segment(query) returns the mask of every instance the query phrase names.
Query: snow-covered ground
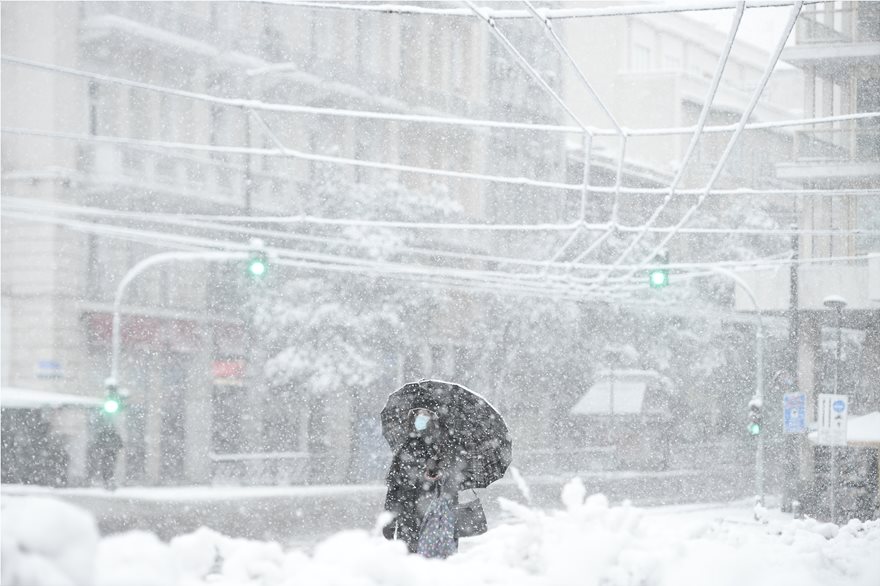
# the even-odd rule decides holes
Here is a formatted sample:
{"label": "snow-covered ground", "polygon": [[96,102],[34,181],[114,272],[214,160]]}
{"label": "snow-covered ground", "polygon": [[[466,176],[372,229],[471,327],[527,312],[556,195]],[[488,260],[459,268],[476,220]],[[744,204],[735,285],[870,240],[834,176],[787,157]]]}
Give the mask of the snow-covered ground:
{"label": "snow-covered ground", "polygon": [[693,505],[644,509],[626,505],[612,507],[602,495],[587,496],[583,483],[576,479],[564,487],[560,510],[541,511],[503,500],[504,522],[480,537],[462,541],[461,553],[443,562],[407,555],[402,544],[385,541],[374,531],[353,530],[335,534],[308,551],[282,548],[278,543],[229,538],[206,528],[163,542],[149,532],[132,532],[100,538],[89,513],[50,498],[5,496],[2,503],[2,585],[7,586],[191,586],[375,585],[416,586],[460,584],[475,585],[671,585],[750,585],[797,586],[842,585],[875,586],[880,583],[880,521],[852,522],[842,528],[767,511],[760,522],[754,520],[754,510],[745,501],[731,505]]}

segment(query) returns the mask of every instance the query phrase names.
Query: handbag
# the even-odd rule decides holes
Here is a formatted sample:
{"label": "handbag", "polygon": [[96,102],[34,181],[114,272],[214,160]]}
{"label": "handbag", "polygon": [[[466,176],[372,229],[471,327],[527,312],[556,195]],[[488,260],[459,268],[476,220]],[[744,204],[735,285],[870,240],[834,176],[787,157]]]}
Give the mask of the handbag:
{"label": "handbag", "polygon": [[417,553],[427,558],[437,558],[444,559],[455,553],[458,547],[454,533],[454,522],[450,496],[446,495],[441,495],[432,499],[421,525],[417,545]]}
{"label": "handbag", "polygon": [[475,499],[464,503],[459,503],[455,508],[455,516],[454,535],[456,539],[464,537],[468,537],[480,535],[486,532],[488,528],[486,516],[479,498],[477,496]]}

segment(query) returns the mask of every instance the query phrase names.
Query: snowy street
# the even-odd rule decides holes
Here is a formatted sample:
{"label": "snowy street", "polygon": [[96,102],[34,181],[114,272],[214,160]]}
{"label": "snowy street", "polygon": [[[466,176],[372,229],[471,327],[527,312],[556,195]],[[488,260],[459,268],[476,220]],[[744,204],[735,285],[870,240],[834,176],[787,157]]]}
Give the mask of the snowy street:
{"label": "snowy street", "polygon": [[402,543],[386,541],[373,530],[347,530],[332,535],[309,550],[284,547],[277,542],[235,539],[206,528],[163,542],[149,532],[134,531],[98,539],[93,518],[72,506],[33,497],[4,499],[3,550],[3,583],[17,579],[32,586],[179,586],[388,585],[424,586],[446,584],[555,586],[612,584],[616,586],[768,585],[781,586],[875,586],[880,580],[880,521],[853,522],[841,527],[810,520],[796,520],[777,511],[761,510],[761,522],[754,519],[755,512],[748,499],[731,503],[642,508],[628,505],[611,506],[603,495],[587,495],[582,482],[575,480],[564,486],[560,506],[545,510],[527,507],[510,500],[500,500],[503,522],[494,524],[487,534],[463,541],[460,553],[442,563],[407,554]]}
{"label": "snowy street", "polygon": [[[374,524],[376,512],[381,509],[386,487],[376,485],[339,485],[236,487],[206,486],[172,487],[125,487],[112,491],[96,488],[53,489],[33,486],[3,485],[2,496],[32,496],[57,498],[89,511],[94,517],[102,536],[134,529],[152,532],[164,541],[206,525],[230,537],[276,540],[284,544],[311,547],[334,532],[351,528],[368,529]],[[686,470],[647,472],[632,471],[583,473],[579,475],[590,493],[603,493],[615,504],[629,499],[639,506],[736,499],[748,494],[747,482],[732,468],[717,468],[709,471]],[[531,503],[541,507],[557,507],[560,491],[568,479],[561,476],[533,476],[528,478],[527,491]],[[497,503],[499,498],[522,500],[522,490],[513,479],[506,478],[479,492],[491,522],[502,517],[503,513]]]}

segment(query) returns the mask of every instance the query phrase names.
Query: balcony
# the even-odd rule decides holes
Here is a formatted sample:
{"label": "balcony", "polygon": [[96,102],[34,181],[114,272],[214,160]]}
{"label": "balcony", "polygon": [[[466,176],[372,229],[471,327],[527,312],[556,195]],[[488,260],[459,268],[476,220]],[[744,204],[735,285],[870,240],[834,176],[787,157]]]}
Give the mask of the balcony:
{"label": "balcony", "polygon": [[839,161],[880,162],[880,125],[868,126],[858,121],[846,121],[843,128],[815,129],[797,132],[795,143],[795,158],[800,159],[806,158]]}
{"label": "balcony", "polygon": [[867,179],[880,180],[880,125],[870,121],[847,121],[837,128],[813,129],[795,132],[795,162],[776,165],[776,174],[778,179],[798,181],[830,180],[834,181]]}
{"label": "balcony", "polygon": [[797,24],[796,35],[797,44],[859,43],[880,41],[880,8],[873,2],[831,2],[823,4],[810,6],[804,9]]}
{"label": "balcony", "polygon": [[[244,161],[239,155],[237,160],[227,156],[210,158],[183,154],[173,154],[148,147],[128,145],[82,145],[79,150],[80,169],[95,184],[127,187],[133,191],[145,191],[172,196],[178,202],[183,198],[190,198],[194,207],[209,202],[238,207],[244,205],[245,183],[248,172]],[[251,170],[251,199],[255,208],[283,211],[285,203],[296,199],[295,195],[303,190],[301,183],[288,175]]]}
{"label": "balcony", "polygon": [[[147,2],[89,2],[82,5],[83,16],[85,20],[108,16],[113,16],[184,37],[207,43],[216,44],[224,41],[224,37],[214,27],[209,19],[201,18],[192,12],[170,7],[170,3],[163,6]],[[121,21],[106,21],[109,23]]]}
{"label": "balcony", "polygon": [[[880,253],[868,253],[865,260],[844,263],[803,265],[799,268],[799,306],[802,310],[817,311],[828,311],[822,302],[830,294],[842,295],[848,302],[848,312],[867,312],[859,318],[871,321],[873,313],[880,307]],[[766,312],[775,313],[786,311],[789,307],[790,284],[788,267],[782,270],[768,269],[738,272],[756,294],[759,306]],[[736,286],[735,309],[739,311],[753,312],[754,305],[741,287]]]}
{"label": "balcony", "polygon": [[870,2],[830,2],[825,4],[813,5],[803,11],[796,27],[796,45],[785,50],[781,59],[796,65],[816,65],[821,67],[823,62],[832,61],[837,62],[868,63],[880,56],[880,3]]}

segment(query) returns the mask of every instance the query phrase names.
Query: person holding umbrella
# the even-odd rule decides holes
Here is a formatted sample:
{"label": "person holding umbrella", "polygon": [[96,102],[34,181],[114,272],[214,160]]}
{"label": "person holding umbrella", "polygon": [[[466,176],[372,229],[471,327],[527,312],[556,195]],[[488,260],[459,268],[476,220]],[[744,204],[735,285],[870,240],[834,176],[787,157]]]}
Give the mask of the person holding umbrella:
{"label": "person holding umbrella", "polygon": [[483,533],[486,529],[485,517],[478,499],[459,506],[458,491],[484,487],[503,476],[511,460],[511,444],[506,425],[500,415],[484,398],[460,385],[434,380],[423,380],[416,383],[410,383],[390,395],[382,414],[383,434],[393,450],[393,457],[386,479],[388,488],[384,508],[396,516],[382,531],[386,538],[404,540],[410,552],[432,557],[446,557],[457,551],[458,538]]}

